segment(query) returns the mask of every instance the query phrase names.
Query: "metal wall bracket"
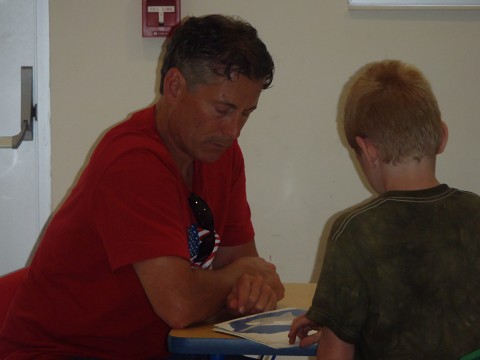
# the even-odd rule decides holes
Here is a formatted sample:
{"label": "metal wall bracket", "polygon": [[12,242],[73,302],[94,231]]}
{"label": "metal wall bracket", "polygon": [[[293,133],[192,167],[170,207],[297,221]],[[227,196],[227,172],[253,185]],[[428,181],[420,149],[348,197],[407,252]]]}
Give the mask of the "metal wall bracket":
{"label": "metal wall bracket", "polygon": [[33,140],[33,119],[36,118],[36,105],[33,104],[33,68],[29,66],[27,67],[21,67],[21,129],[18,134],[10,137],[0,137],[0,148],[8,148],[17,149],[24,140],[29,141]]}

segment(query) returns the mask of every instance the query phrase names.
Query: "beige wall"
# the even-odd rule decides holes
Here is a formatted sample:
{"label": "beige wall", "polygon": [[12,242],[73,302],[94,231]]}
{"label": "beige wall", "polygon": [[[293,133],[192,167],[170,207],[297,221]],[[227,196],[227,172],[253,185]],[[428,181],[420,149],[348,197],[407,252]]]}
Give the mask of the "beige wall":
{"label": "beige wall", "polygon": [[[218,13],[239,15],[254,24],[273,55],[276,65],[275,85],[262,95],[259,108],[252,116],[242,134],[241,142],[246,160],[248,188],[260,253],[276,263],[284,281],[308,281],[317,274],[316,259],[321,259],[327,231],[333,214],[371,195],[359,178],[346,148],[342,145],[337,127],[337,108],[342,87],[354,71],[366,62],[384,58],[399,58],[418,65],[431,80],[445,119],[450,128],[450,142],[438,163],[439,178],[451,185],[480,193],[480,154],[477,143],[480,133],[480,11],[347,11],[347,0],[182,0],[182,16]],[[141,37],[141,0],[51,0],[51,106],[53,206],[57,206],[72,184],[94,143],[104,130],[124,118],[131,112],[152,103],[156,97],[158,57],[162,43],[162,39]]]}

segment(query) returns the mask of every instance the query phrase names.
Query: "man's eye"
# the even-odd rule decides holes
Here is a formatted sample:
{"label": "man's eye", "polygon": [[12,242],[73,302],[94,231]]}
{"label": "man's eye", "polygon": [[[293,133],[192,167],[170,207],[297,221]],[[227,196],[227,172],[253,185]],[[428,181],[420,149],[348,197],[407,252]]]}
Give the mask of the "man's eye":
{"label": "man's eye", "polygon": [[224,108],[216,107],[215,109],[217,113],[223,116],[227,115],[230,111],[230,108]]}

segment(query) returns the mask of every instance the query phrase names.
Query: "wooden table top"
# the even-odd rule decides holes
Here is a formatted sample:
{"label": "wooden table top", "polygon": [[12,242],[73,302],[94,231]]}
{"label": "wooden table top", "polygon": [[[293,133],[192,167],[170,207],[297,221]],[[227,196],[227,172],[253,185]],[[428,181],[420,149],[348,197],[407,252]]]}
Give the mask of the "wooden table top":
{"label": "wooden table top", "polygon": [[[226,313],[221,313],[201,323],[195,324],[183,329],[172,329],[170,332],[170,336],[188,338],[226,338],[230,339],[236,337],[226,334],[213,331],[213,325],[217,323],[229,320],[233,318],[232,316]],[[310,306],[316,287],[316,283],[285,283],[285,297],[279,302],[277,307],[278,309],[291,307],[296,308],[304,308],[306,311]]]}

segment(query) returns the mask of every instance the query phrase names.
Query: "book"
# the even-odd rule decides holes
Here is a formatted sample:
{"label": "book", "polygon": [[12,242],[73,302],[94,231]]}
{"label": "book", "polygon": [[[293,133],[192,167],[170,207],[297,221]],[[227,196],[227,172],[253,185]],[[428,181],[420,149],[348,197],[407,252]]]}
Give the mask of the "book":
{"label": "book", "polygon": [[292,308],[284,308],[243,317],[219,323],[214,325],[213,330],[219,332],[225,333],[254,341],[276,349],[286,348],[294,346],[298,346],[298,341],[294,344],[289,344],[289,340],[288,335],[292,321],[296,317],[306,313],[306,309]]}

